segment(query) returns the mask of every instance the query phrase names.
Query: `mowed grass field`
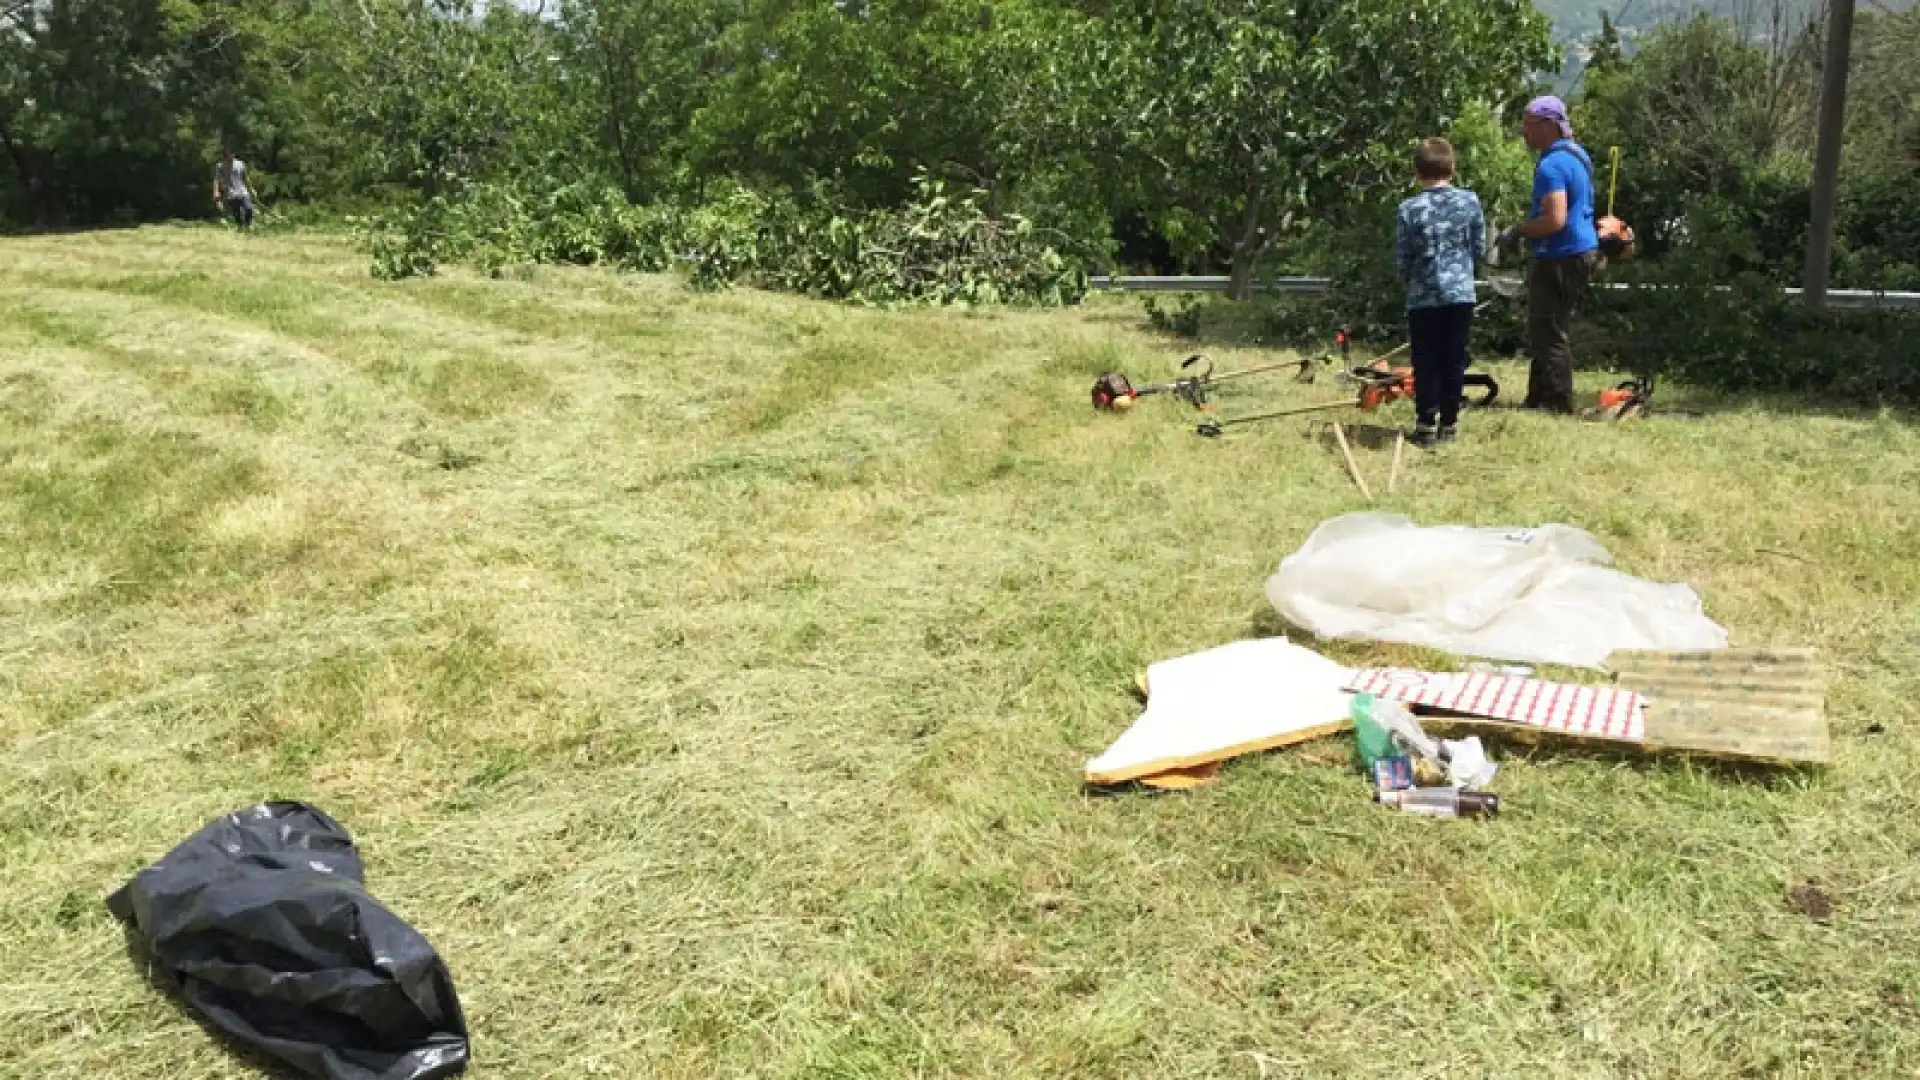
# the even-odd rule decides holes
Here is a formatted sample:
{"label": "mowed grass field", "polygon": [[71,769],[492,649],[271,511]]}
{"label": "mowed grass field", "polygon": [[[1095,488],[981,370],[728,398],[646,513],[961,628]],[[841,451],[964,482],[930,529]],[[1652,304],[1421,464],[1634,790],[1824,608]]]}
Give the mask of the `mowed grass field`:
{"label": "mowed grass field", "polygon": [[[312,800],[357,834],[373,894],[421,929],[448,960],[472,1025],[477,1077],[1911,1077],[1920,1049],[1920,434],[1903,414],[1790,411],[1692,398],[1709,416],[1607,428],[1502,411],[1469,417],[1462,444],[1410,462],[1397,495],[1384,495],[1387,453],[1361,438],[1378,505],[1428,523],[1573,524],[1593,530],[1631,574],[1693,583],[1738,645],[1816,644],[1831,663],[1832,767],[1782,774],[1504,746],[1496,823],[1414,821],[1371,806],[1340,738],[1236,762],[1213,787],[1175,796],[1085,793],[1079,770],[1138,715],[1131,676],[1149,662],[1282,628],[1261,594],[1266,576],[1322,520],[1366,505],[1305,419],[1199,440],[1183,407],[1157,399],[1120,418],[1091,413],[1086,387],[1105,368],[1164,378],[1185,351],[1147,332],[1132,300],[1061,312],[875,311],[584,269],[381,284],[340,240],[163,228],[0,242],[0,1075],[41,1079],[258,1076],[147,983],[102,898],[213,816],[269,797]],[[1237,388],[1225,412],[1312,401],[1345,392],[1277,378]],[[1343,661],[1444,662],[1409,650],[1339,644]],[[1823,923],[1786,900],[1809,880],[1834,901]],[[1269,355],[1222,347],[1222,368]],[[1407,423],[1404,404],[1364,423]]]}

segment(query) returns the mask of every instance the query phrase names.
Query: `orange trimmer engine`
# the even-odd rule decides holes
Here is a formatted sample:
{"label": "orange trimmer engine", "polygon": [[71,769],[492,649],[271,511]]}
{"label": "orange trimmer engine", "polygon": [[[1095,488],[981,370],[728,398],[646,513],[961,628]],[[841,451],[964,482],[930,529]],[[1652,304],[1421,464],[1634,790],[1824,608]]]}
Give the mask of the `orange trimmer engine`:
{"label": "orange trimmer engine", "polygon": [[1352,369],[1351,375],[1360,385],[1357,406],[1362,411],[1374,411],[1384,405],[1414,395],[1414,376],[1412,367],[1365,367]]}
{"label": "orange trimmer engine", "polygon": [[1647,378],[1622,382],[1612,389],[1602,390],[1598,396],[1599,411],[1603,418],[1618,420],[1628,419],[1649,412],[1652,395],[1652,378]]}
{"label": "orange trimmer engine", "polygon": [[1131,400],[1138,395],[1124,374],[1108,372],[1100,375],[1094,384],[1091,393],[1092,406],[1097,409],[1115,409],[1123,400],[1131,405]]}

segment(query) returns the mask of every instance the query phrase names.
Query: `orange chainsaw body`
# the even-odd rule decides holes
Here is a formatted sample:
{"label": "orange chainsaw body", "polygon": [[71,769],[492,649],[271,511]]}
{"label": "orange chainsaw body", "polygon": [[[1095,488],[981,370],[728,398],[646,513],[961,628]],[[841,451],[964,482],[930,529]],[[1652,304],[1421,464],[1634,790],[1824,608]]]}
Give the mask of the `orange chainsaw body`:
{"label": "orange chainsaw body", "polygon": [[1412,396],[1414,392],[1414,373],[1411,367],[1376,368],[1382,376],[1368,382],[1361,390],[1358,405],[1362,411],[1373,411],[1384,405],[1403,398]]}

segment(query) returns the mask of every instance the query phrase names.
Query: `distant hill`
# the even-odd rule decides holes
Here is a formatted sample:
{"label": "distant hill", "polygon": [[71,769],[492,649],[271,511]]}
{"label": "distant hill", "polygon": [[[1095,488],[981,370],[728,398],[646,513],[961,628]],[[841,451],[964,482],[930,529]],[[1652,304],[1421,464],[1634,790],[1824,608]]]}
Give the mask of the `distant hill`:
{"label": "distant hill", "polygon": [[[1683,20],[1703,11],[1739,19],[1761,19],[1770,15],[1773,8],[1772,0],[1535,0],[1536,6],[1553,21],[1556,37],[1567,42],[1588,40],[1600,30],[1602,10],[1611,11],[1616,25],[1624,32],[1644,32],[1663,22]],[[1809,0],[1791,0],[1790,9],[1803,15],[1817,8],[1817,3]]]}
{"label": "distant hill", "polygon": [[[1787,15],[1802,21],[1815,16],[1823,9],[1819,0],[1535,0],[1536,6],[1553,21],[1556,37],[1567,42],[1588,40],[1600,30],[1602,9],[1610,11],[1625,36],[1647,31],[1662,22],[1682,20],[1702,11],[1732,18],[1760,29],[1770,23],[1776,6],[1783,7]],[[1900,11],[1913,7],[1917,0],[1858,0],[1858,10],[1863,14],[1872,11]]]}
{"label": "distant hill", "polygon": [[[1553,23],[1555,37],[1568,47],[1565,64],[1558,78],[1549,80],[1563,91],[1573,86],[1586,65],[1586,47],[1600,31],[1602,10],[1610,12],[1627,50],[1631,53],[1634,40],[1663,23],[1682,21],[1702,12],[1733,19],[1757,36],[1764,36],[1778,14],[1793,24],[1820,17],[1825,8],[1819,0],[1534,0],[1535,4]],[[1915,6],[1920,0],[1856,0],[1859,13],[1904,11]]]}

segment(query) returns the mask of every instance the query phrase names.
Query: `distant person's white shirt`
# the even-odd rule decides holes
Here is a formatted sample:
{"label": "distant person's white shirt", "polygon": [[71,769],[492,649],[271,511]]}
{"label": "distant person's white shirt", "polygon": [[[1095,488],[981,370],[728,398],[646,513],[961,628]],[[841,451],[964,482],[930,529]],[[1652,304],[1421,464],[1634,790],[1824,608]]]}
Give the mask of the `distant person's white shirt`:
{"label": "distant person's white shirt", "polygon": [[234,199],[251,196],[250,189],[246,180],[246,164],[240,159],[234,158],[230,165],[224,161],[216,166],[216,182],[220,187],[224,199]]}

